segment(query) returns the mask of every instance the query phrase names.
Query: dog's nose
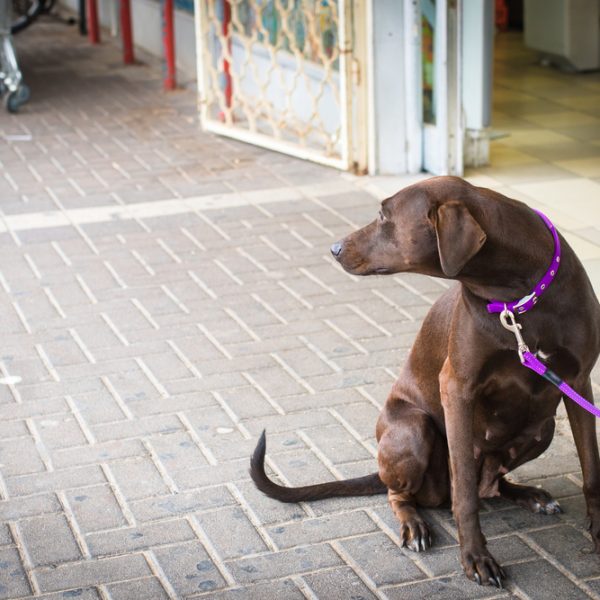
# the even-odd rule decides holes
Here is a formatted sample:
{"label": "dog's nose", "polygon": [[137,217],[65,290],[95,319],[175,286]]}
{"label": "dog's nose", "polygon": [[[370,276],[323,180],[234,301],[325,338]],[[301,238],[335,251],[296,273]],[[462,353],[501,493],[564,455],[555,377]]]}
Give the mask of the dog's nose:
{"label": "dog's nose", "polygon": [[336,242],[331,246],[330,250],[332,254],[337,258],[340,254],[343,248],[341,243],[340,242]]}

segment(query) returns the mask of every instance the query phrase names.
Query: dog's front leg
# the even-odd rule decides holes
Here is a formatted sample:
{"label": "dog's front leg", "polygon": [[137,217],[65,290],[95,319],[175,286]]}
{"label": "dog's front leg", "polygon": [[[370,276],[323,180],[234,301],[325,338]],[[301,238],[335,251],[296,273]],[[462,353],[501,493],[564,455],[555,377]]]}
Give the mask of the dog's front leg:
{"label": "dog's front leg", "polygon": [[[588,515],[590,519],[590,531],[594,542],[595,552],[600,553],[600,460],[595,429],[595,417],[591,414],[566,397],[564,401],[575,442],[583,474],[583,490],[586,501]],[[591,402],[593,402],[593,395],[591,381],[588,377],[583,384],[573,386],[578,392]]]}
{"label": "dog's front leg", "polygon": [[482,533],[479,518],[479,504],[477,475],[474,457],[473,430],[473,393],[467,380],[456,375],[448,358],[440,374],[440,389],[450,456],[452,496],[452,509],[457,524],[461,553],[462,566],[468,578],[484,585],[491,584],[501,588],[501,579],[505,574],[487,549],[485,539]]}

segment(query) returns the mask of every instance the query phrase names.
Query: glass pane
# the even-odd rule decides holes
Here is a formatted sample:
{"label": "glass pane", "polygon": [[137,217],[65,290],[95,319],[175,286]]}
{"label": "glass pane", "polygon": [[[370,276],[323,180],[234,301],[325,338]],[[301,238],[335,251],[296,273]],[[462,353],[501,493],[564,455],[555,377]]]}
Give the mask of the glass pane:
{"label": "glass pane", "polygon": [[422,0],[422,30],[421,34],[422,42],[422,63],[423,107],[423,122],[431,124],[436,124],[435,95],[435,47],[434,43],[435,37],[435,20],[436,13],[435,0]]}

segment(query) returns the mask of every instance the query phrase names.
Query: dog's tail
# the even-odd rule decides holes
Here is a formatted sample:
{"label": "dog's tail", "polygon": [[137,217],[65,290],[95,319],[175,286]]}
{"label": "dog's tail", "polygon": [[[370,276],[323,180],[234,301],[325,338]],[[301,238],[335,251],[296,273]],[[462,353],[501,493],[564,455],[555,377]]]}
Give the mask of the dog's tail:
{"label": "dog's tail", "polygon": [[334,481],[318,484],[299,487],[287,487],[276,484],[267,475],[264,468],[264,464],[266,449],[266,440],[265,431],[263,431],[250,461],[250,475],[257,488],[268,496],[283,502],[295,502],[317,500],[334,497],[369,495],[379,494],[387,492],[387,488],[380,478],[377,472],[366,476],[339,481]]}

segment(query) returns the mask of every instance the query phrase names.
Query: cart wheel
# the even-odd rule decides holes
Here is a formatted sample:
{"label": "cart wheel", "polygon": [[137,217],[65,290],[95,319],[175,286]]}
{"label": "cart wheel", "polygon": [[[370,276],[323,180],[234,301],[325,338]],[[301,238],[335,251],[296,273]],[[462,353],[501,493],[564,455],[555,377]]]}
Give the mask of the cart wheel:
{"label": "cart wheel", "polygon": [[14,113],[18,112],[20,106],[28,101],[30,97],[30,91],[29,87],[25,85],[21,85],[18,89],[5,95],[4,102],[7,112]]}

